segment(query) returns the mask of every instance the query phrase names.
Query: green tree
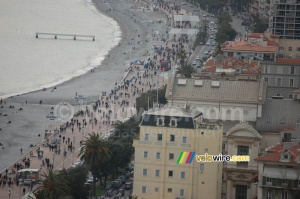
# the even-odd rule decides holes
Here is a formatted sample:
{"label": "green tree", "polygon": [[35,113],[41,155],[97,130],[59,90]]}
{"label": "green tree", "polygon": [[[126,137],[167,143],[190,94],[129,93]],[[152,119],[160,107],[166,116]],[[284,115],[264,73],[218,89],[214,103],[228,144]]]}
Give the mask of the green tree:
{"label": "green tree", "polygon": [[86,178],[87,180],[88,170],[85,164],[74,168],[72,167],[66,170],[62,170],[62,172],[61,172],[64,177],[68,182],[70,189],[70,194],[73,198],[74,199],[85,199],[87,198],[89,189],[85,186]]}
{"label": "green tree", "polygon": [[183,64],[185,65],[181,65],[177,70],[177,73],[182,75],[183,77],[187,78],[191,78],[193,73],[197,72],[196,71],[194,67],[190,64]]}
{"label": "green tree", "polygon": [[196,72],[195,68],[191,65],[186,63],[188,62],[186,60],[187,56],[185,50],[181,49],[177,54],[177,56],[179,60],[180,65],[177,69],[177,72],[183,76],[187,78],[189,78],[193,75],[192,74]]}
{"label": "green tree", "polygon": [[235,30],[234,30],[229,22],[233,21],[229,13],[227,12],[223,12],[218,18],[218,22],[219,26],[218,30],[216,34],[216,40],[220,46],[222,44],[226,41],[233,41],[237,34]]}
{"label": "green tree", "polygon": [[111,154],[107,146],[106,142],[102,139],[100,138],[99,134],[94,133],[90,134],[89,133],[89,137],[86,137],[86,141],[84,141],[80,151],[79,155],[82,160],[84,160],[85,164],[89,165],[91,171],[93,176],[93,196],[95,196],[96,190],[96,177],[98,169],[101,165],[106,163],[111,158]]}
{"label": "green tree", "polygon": [[42,176],[41,180],[38,181],[38,185],[34,192],[33,192],[37,199],[60,199],[64,198],[70,194],[70,188],[68,182],[64,177],[61,172],[52,170],[50,169],[49,171],[48,169],[48,173],[43,173]]}
{"label": "green tree", "polygon": [[[154,102],[157,102],[157,91],[158,93],[158,100],[159,104],[166,104],[167,102],[167,101],[165,97],[166,90],[166,86],[163,87],[157,90],[152,90],[142,94],[140,97],[136,98],[136,108],[138,113],[143,113],[144,110],[148,110],[148,98],[149,100],[149,108],[152,108]],[[140,117],[140,115],[136,116],[139,117]]]}
{"label": "green tree", "polygon": [[263,33],[267,30],[268,26],[268,22],[265,21],[260,18],[258,14],[254,15],[252,15],[251,18],[252,18],[252,22],[253,32],[259,33]]}

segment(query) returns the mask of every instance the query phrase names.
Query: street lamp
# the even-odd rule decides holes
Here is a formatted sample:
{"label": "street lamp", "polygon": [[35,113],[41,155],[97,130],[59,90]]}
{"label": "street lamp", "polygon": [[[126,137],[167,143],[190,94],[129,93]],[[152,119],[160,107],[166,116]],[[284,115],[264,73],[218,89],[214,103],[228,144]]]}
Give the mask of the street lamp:
{"label": "street lamp", "polygon": [[54,169],[54,165],[55,153],[53,151],[53,158],[52,169]]}
{"label": "street lamp", "polygon": [[20,197],[18,198],[21,198],[21,190],[22,186],[21,186],[23,183],[23,179],[21,178],[19,178],[20,192]]}
{"label": "street lamp", "polygon": [[75,149],[75,135],[73,138],[73,147],[72,145],[73,151],[73,163],[74,165],[74,161],[75,157],[74,155]]}
{"label": "street lamp", "polygon": [[63,170],[64,168],[65,156],[65,152],[66,150],[64,145],[63,159]]}
{"label": "street lamp", "polygon": [[9,188],[8,191],[8,195],[9,199],[10,199],[11,193],[11,188]]}
{"label": "street lamp", "polygon": [[30,171],[30,193],[32,190],[32,171]]}

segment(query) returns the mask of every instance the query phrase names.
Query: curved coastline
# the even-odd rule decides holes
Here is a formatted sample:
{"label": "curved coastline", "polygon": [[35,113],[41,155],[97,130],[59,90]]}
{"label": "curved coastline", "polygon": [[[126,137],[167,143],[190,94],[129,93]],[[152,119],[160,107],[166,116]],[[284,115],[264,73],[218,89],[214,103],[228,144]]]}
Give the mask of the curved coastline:
{"label": "curved coastline", "polygon": [[[94,0],[93,2],[100,13],[114,19],[118,24],[122,33],[121,37],[120,44],[111,49],[100,64],[93,73],[88,72],[82,75],[73,78],[60,84],[56,85],[57,89],[49,88],[45,91],[40,90],[27,93],[21,95],[6,99],[6,103],[3,112],[7,112],[8,116],[0,119],[1,135],[2,137],[1,142],[6,146],[0,154],[0,162],[6,163],[0,165],[0,170],[4,169],[9,165],[20,157],[19,149],[23,147],[24,153],[30,150],[29,145],[38,143],[42,140],[37,137],[37,133],[43,133],[48,123],[44,116],[49,113],[51,107],[61,102],[65,102],[74,103],[75,93],[94,99],[98,99],[102,91],[108,91],[113,88],[115,81],[121,81],[126,69],[128,68],[129,57],[129,52],[132,47],[129,43],[137,40],[141,41],[141,45],[136,46],[140,50],[132,51],[132,58],[142,58],[151,45],[150,41],[145,43],[152,31],[156,31],[165,32],[165,24],[153,24],[143,23],[143,21],[148,21],[151,19],[164,18],[165,14],[160,12],[146,13],[130,10],[134,2],[128,3],[126,5],[116,4],[104,4],[100,1]],[[21,107],[24,109],[21,113],[15,110]],[[15,106],[14,110],[8,108],[9,104]],[[108,12],[108,8],[113,8],[115,11]],[[43,100],[43,105],[39,105],[39,100]],[[7,121],[12,121],[11,125],[6,124]],[[137,38],[137,34],[141,35],[141,38]],[[135,29],[137,33],[134,33]]]}

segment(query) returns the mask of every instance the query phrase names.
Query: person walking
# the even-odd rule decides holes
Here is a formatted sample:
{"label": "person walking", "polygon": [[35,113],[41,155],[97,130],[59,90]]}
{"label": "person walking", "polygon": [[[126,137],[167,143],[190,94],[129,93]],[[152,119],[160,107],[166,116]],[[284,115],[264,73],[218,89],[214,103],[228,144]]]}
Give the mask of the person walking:
{"label": "person walking", "polygon": [[20,151],[22,155],[23,150],[22,147],[20,150]]}
{"label": "person walking", "polygon": [[27,189],[23,188],[23,197],[25,194],[26,190]]}

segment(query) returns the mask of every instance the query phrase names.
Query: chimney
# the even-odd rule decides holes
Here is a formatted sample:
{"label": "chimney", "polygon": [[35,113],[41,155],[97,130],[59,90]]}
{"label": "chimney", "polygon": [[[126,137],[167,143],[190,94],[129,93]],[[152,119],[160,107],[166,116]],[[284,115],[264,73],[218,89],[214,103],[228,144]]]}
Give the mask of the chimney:
{"label": "chimney", "polygon": [[191,107],[191,103],[189,102],[187,102],[185,106],[186,111],[189,112]]}

